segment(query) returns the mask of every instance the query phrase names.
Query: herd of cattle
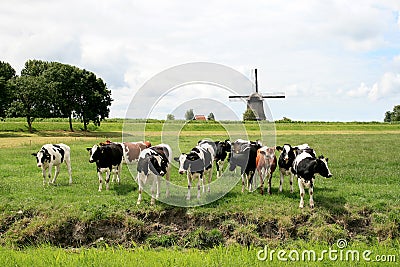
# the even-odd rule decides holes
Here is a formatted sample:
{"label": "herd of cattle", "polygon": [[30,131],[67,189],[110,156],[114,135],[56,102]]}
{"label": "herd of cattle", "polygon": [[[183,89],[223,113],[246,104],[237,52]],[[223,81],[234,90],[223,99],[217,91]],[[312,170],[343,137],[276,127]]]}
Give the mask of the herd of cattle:
{"label": "herd of cattle", "polygon": [[[179,174],[187,173],[188,187],[187,200],[190,200],[192,181],[197,178],[197,198],[201,198],[201,190],[205,192],[204,176],[208,178],[207,189],[209,193],[214,162],[217,170],[217,178],[221,177],[225,159],[229,160],[229,170],[233,171],[239,166],[242,180],[242,193],[247,186],[249,191],[253,191],[254,182],[253,177],[257,171],[260,181],[260,192],[264,195],[264,180],[268,178],[268,193],[271,194],[271,182],[272,176],[277,166],[279,167],[280,179],[279,192],[282,192],[284,176],[290,176],[290,192],[293,193],[293,176],[297,177],[300,193],[300,208],[304,208],[304,200],[305,188],[309,188],[310,202],[310,207],[314,208],[313,192],[315,173],[327,178],[332,176],[328,166],[328,159],[321,156],[317,157],[314,149],[305,144],[292,147],[289,143],[282,146],[270,147],[262,146],[261,142],[238,139],[232,143],[228,140],[218,141],[200,140],[197,145],[188,152],[174,158],[179,164]],[[151,183],[151,205],[160,196],[160,185],[161,177],[165,177],[166,183],[166,195],[169,196],[170,173],[172,158],[172,152],[170,146],[166,144],[153,146],[148,142],[129,142],[119,143],[107,141],[86,149],[90,152],[89,163],[96,163],[99,182],[99,191],[102,190],[103,173],[106,172],[106,189],[109,190],[109,182],[111,175],[113,182],[116,175],[118,184],[120,180],[122,163],[137,164],[139,192],[137,204],[141,203],[143,187],[147,183]],[[69,176],[69,183],[72,183],[70,152],[70,147],[64,144],[45,144],[38,152],[33,154],[37,159],[37,166],[42,169],[43,183],[46,184],[46,171],[48,170],[49,183],[54,183],[60,171],[60,166],[64,161],[67,165]],[[52,169],[54,165],[55,173],[52,180]],[[276,150],[280,153],[278,160],[275,154]]]}

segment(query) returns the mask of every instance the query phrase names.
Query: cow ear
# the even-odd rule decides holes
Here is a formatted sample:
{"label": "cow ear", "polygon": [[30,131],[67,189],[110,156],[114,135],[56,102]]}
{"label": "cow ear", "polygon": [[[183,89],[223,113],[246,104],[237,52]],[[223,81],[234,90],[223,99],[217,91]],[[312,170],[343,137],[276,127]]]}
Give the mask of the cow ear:
{"label": "cow ear", "polygon": [[178,162],[179,162],[179,157],[174,157],[174,160]]}
{"label": "cow ear", "polygon": [[328,162],[329,158],[325,158],[326,162]]}
{"label": "cow ear", "polygon": [[276,148],[278,151],[282,151],[283,148],[280,146],[276,146]]}
{"label": "cow ear", "polygon": [[32,153],[31,155],[35,156],[36,158],[37,154],[38,153]]}
{"label": "cow ear", "polygon": [[90,148],[86,148],[87,151],[90,151],[92,149]]}

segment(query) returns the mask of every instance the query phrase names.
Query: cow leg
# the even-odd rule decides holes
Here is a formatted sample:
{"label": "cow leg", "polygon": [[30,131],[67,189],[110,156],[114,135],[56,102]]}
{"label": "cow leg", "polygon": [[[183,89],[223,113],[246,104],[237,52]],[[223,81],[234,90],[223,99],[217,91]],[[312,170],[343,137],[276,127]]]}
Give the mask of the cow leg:
{"label": "cow leg", "polygon": [[264,184],[263,173],[264,169],[263,168],[259,170],[258,171],[260,178],[260,194],[263,195],[264,193]]}
{"label": "cow leg", "polygon": [[52,180],[52,164],[49,164],[48,169],[48,184],[50,184]]}
{"label": "cow leg", "polygon": [[138,197],[137,204],[138,206],[141,202],[142,198],[142,192],[143,188],[142,179],[140,177],[140,173],[137,174],[138,190],[139,194]]}
{"label": "cow leg", "polygon": [[65,161],[66,163],[69,176],[69,183],[71,186],[72,182],[72,170],[70,160],[67,160]]}
{"label": "cow leg", "polygon": [[293,182],[294,174],[291,173],[290,176],[290,193],[293,193]]}
{"label": "cow leg", "polygon": [[243,173],[241,174],[242,180],[242,193],[244,193],[245,183],[245,173]]}
{"label": "cow leg", "polygon": [[46,170],[42,165],[42,171],[43,181],[43,185],[46,185]]}
{"label": "cow leg", "polygon": [[304,185],[302,180],[299,176],[298,178],[298,182],[300,193],[300,201],[299,208],[303,208],[304,206],[304,196],[305,194]]}
{"label": "cow leg", "polygon": [[107,169],[106,174],[106,190],[109,190],[109,187],[110,177],[112,173],[112,169],[110,170],[111,169]]}
{"label": "cow leg", "polygon": [[117,168],[117,183],[120,184],[121,172],[122,167],[122,163],[118,165]]}
{"label": "cow leg", "polygon": [[156,179],[156,199],[159,199],[160,193],[160,186],[161,176],[157,176]]}
{"label": "cow leg", "polygon": [[284,174],[281,170],[280,172],[280,181],[279,192],[282,192],[283,183],[284,179]]}
{"label": "cow leg", "polygon": [[187,172],[188,188],[187,200],[190,200],[191,196],[191,190],[192,178],[192,174],[191,176],[189,169]]}
{"label": "cow leg", "polygon": [[271,195],[272,194],[271,189],[272,174],[273,173],[269,171],[268,174],[269,179],[268,180],[268,194]]}
{"label": "cow leg", "polygon": [[205,192],[204,181],[204,171],[202,174],[201,172],[198,178],[197,191],[198,191],[197,194],[197,198],[199,199],[201,195],[201,187],[200,183],[202,184],[203,192],[203,193]]}
{"label": "cow leg", "polygon": [[101,192],[102,190],[102,181],[103,183],[102,179],[102,175],[101,171],[98,171],[99,186],[99,187],[98,191]]}
{"label": "cow leg", "polygon": [[224,165],[224,161],[220,160],[219,160],[216,165],[217,169],[217,178],[221,177],[221,173],[223,170]]}
{"label": "cow leg", "polygon": [[212,178],[212,173],[213,169],[211,167],[208,171],[208,185],[207,192],[210,193],[210,186]]}
{"label": "cow leg", "polygon": [[53,185],[56,181],[56,177],[57,178],[60,172],[60,165],[56,165],[58,166],[55,166],[55,172],[53,180],[51,182]]}
{"label": "cow leg", "polygon": [[310,208],[314,208],[313,193],[313,181],[310,181],[310,186],[309,191],[310,201],[309,199]]}
{"label": "cow leg", "polygon": [[169,186],[170,188],[170,166],[167,167],[166,180],[166,197],[169,197],[170,195]]}
{"label": "cow leg", "polygon": [[[157,177],[153,177],[153,179],[151,187],[151,205],[154,205],[155,203],[155,194],[154,196],[155,191],[155,187],[157,187]],[[157,191],[159,190],[157,189],[156,189]]]}

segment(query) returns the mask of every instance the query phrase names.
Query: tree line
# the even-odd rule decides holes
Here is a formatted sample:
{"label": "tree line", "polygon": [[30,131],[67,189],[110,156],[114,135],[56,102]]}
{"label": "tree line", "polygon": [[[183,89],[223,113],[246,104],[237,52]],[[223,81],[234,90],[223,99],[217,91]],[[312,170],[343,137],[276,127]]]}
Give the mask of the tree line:
{"label": "tree line", "polygon": [[92,122],[99,127],[101,121],[109,116],[109,108],[113,100],[111,97],[111,92],[101,78],[96,77],[95,73],[73,66],[57,62],[50,62],[38,60],[28,60],[25,64],[20,76],[16,75],[15,71],[9,63],[0,61],[0,117],[25,117],[27,122],[29,131],[33,133],[32,123],[35,118],[68,118],[70,130],[74,131],[72,124],[72,118],[80,119],[84,126],[85,132],[89,123]]}

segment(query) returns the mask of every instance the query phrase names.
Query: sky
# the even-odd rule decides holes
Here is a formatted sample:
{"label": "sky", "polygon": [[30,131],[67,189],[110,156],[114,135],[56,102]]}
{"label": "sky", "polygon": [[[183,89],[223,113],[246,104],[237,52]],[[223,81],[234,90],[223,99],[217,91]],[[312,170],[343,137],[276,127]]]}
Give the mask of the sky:
{"label": "sky", "polygon": [[[337,0],[259,1],[190,1],[128,1],[36,0],[5,0],[0,2],[0,61],[8,62],[19,74],[27,60],[34,59],[66,63],[91,71],[104,80],[112,93],[113,102],[110,108],[110,117],[125,118],[132,100],[145,85],[160,73],[180,65],[199,62],[207,62],[228,67],[254,82],[254,69],[258,68],[258,83],[260,93],[285,92],[286,99],[268,99],[264,101],[264,109],[276,120],[286,117],[293,120],[314,121],[383,121],[384,113],[400,103],[400,0],[369,0],[341,1]],[[147,103],[145,97],[140,105],[153,107],[147,117],[165,119],[168,113],[174,114],[177,119],[184,118],[184,109],[193,107],[194,113],[207,115],[212,111],[217,120],[235,120],[241,118],[246,106],[244,101],[235,102],[227,100],[232,91],[220,84],[188,83],[165,89],[165,93],[154,103]],[[254,85],[241,90],[248,95],[254,91]]]}

